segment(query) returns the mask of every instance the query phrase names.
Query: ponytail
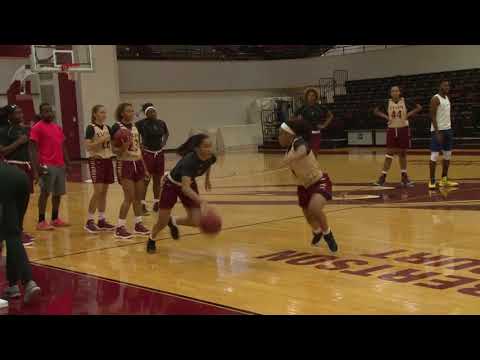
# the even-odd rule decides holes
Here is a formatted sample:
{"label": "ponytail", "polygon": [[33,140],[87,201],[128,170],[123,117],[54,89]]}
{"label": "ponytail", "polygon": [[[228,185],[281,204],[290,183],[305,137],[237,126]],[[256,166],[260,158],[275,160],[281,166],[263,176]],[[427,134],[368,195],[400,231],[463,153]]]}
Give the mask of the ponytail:
{"label": "ponytail", "polygon": [[179,147],[176,149],[177,154],[183,157],[189,153],[194,151],[194,149],[200,146],[203,141],[204,140],[208,138],[209,136],[205,134],[196,134],[198,135],[194,135],[187,139],[187,141]]}

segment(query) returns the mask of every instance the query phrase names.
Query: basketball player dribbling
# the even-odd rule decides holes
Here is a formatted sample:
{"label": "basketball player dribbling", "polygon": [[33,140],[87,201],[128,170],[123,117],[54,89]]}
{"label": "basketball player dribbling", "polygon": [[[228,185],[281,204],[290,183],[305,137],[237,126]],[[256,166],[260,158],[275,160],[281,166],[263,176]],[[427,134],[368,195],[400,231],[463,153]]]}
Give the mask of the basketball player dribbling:
{"label": "basketball player dribbling", "polygon": [[[7,109],[9,124],[7,135],[7,140],[6,145],[0,151],[5,157],[7,163],[17,167],[26,174],[29,182],[29,186],[30,194],[34,193],[34,182],[38,183],[38,174],[32,166],[31,161],[31,154],[32,150],[29,141],[30,133],[30,129],[23,125],[24,120],[23,111],[19,106],[13,105],[7,105]],[[26,246],[33,244],[34,237],[24,232],[22,227],[22,241],[25,247]],[[27,196],[27,207],[30,200],[30,196]]]}
{"label": "basketball player dribbling", "polygon": [[140,146],[141,142],[139,133],[137,129],[133,124],[135,113],[132,105],[128,103],[121,103],[116,110],[116,118],[117,122],[112,126],[112,138],[119,129],[125,129],[130,132],[132,141],[123,143],[120,147],[113,146],[113,152],[117,154],[117,164],[116,168],[118,181],[122,187],[124,194],[124,199],[120,208],[118,223],[115,232],[115,237],[119,239],[131,239],[134,235],[126,230],[126,218],[132,204],[135,216],[135,223],[134,234],[146,236],[151,232],[143,226],[141,201],[144,193],[144,182],[145,176],[149,176],[143,160]]}
{"label": "basketball player dribbling", "polygon": [[430,105],[430,113],[432,122],[431,127],[431,132],[432,136],[431,141],[430,178],[428,186],[429,190],[435,190],[437,186],[435,177],[436,169],[436,163],[439,157],[440,150],[443,154],[442,181],[437,185],[441,187],[456,187],[460,184],[448,180],[448,170],[452,154],[453,140],[453,131],[451,125],[451,104],[448,97],[449,89],[449,82],[443,79],[440,83],[439,93],[432,97]]}
{"label": "basketball player dribbling", "polygon": [[[204,134],[198,134],[192,136],[182,145],[177,149],[177,153],[182,157],[177,163],[171,172],[165,174],[162,180],[162,190],[159,205],[159,209],[157,222],[153,228],[147,244],[147,253],[154,253],[156,250],[156,237],[160,231],[168,225],[173,239],[179,239],[179,233],[177,225],[195,227],[199,228],[201,214],[207,210],[207,201],[199,195],[198,187],[195,179],[205,174],[205,191],[211,191],[212,187],[210,180],[210,170],[212,165],[216,162],[216,158],[212,151],[212,142],[208,135]],[[178,199],[179,198],[187,212],[187,216],[182,218],[177,219],[170,214]]]}
{"label": "basketball player dribbling", "polygon": [[[163,120],[157,119],[157,112],[154,106],[150,103],[143,105],[142,109],[145,114],[146,118],[139,121],[135,124],[142,138],[142,153],[145,163],[153,181],[153,188],[154,198],[153,211],[158,213],[161,188],[161,179],[164,174],[165,168],[165,159],[163,151],[169,136],[169,132],[166,124]],[[145,181],[145,190],[142,203],[144,214],[148,214],[145,198],[150,180],[148,176]]]}
{"label": "basketball player dribbling", "polygon": [[[105,107],[102,105],[96,105],[92,108],[91,119],[91,123],[86,129],[85,142],[89,157],[88,161],[91,179],[94,187],[94,192],[90,200],[88,211],[88,219],[83,229],[91,233],[97,233],[103,231],[114,231],[115,227],[107,222],[105,215],[107,196],[109,185],[114,183],[114,170],[112,158],[113,154],[111,146],[111,129],[105,124],[107,116]],[[96,225],[94,219],[96,210],[98,209],[98,222]]]}
{"label": "basketball player dribbling", "polygon": [[315,89],[311,88],[305,92],[305,102],[307,103],[296,111],[293,120],[303,120],[307,121],[312,129],[309,145],[316,156],[320,150],[321,142],[321,131],[329,126],[333,118],[332,112],[326,107],[318,103],[319,95]]}
{"label": "basketball player dribbling", "polygon": [[338,247],[332,232],[329,227],[326,215],[323,210],[327,202],[332,199],[332,184],[329,178],[328,174],[322,172],[314,155],[309,145],[309,137],[311,133],[311,129],[308,123],[303,120],[291,121],[282,124],[279,133],[279,142],[281,146],[288,148],[283,164],[289,167],[298,185],[297,190],[299,205],[302,209],[305,217],[311,227],[313,232],[312,245],[316,245],[324,238],[331,252],[336,252]]}
{"label": "basketball player dribbling", "polygon": [[410,147],[411,143],[409,123],[409,119],[422,110],[421,105],[410,102],[401,96],[401,92],[399,86],[392,86],[390,93],[390,99],[382,106],[377,106],[374,111],[375,115],[384,119],[387,121],[387,146],[384,164],[382,173],[375,185],[382,186],[385,184],[387,175],[392,163],[393,157],[396,153],[398,155],[401,172],[401,185],[405,187],[412,187],[414,183],[410,181],[407,172],[407,151]]}

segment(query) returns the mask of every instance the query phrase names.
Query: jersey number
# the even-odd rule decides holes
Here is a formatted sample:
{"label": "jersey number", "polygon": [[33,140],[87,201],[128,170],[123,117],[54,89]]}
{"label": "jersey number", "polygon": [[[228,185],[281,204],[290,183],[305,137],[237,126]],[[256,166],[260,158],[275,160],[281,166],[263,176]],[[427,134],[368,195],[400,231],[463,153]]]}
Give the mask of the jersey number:
{"label": "jersey number", "polygon": [[400,109],[397,114],[396,112],[395,114],[395,111],[392,111],[392,118],[397,118],[395,117],[400,118],[403,116],[401,116],[402,112]]}

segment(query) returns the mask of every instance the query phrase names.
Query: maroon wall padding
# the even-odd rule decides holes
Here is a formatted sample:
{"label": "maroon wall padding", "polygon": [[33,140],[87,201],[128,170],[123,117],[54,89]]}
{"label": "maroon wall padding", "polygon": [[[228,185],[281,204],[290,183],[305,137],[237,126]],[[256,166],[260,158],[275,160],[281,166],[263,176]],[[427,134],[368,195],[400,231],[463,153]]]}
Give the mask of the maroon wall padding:
{"label": "maroon wall padding", "polygon": [[31,82],[26,80],[25,87],[25,94],[21,94],[21,82],[17,80],[12,83],[7,91],[8,104],[14,104],[19,106],[23,109],[24,117],[25,121],[30,123],[34,120],[35,116],[35,112],[32,94],[31,93]]}
{"label": "maroon wall padding", "polygon": [[29,56],[30,56],[31,48],[30,50],[30,45],[0,45],[0,57],[12,57],[25,58]]}
{"label": "maroon wall padding", "polygon": [[75,80],[69,80],[67,74],[59,73],[58,77],[59,81],[60,107],[61,105],[62,121],[63,129],[66,139],[66,143],[69,155],[71,159],[80,159],[80,144],[78,120],[75,84]]}

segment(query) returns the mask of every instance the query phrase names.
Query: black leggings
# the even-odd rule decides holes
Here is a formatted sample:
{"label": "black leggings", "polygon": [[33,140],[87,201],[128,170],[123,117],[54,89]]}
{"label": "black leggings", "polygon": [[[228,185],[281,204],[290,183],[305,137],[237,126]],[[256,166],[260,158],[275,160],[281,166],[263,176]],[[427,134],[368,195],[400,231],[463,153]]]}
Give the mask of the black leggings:
{"label": "black leggings", "polygon": [[32,272],[28,257],[24,248],[21,240],[24,216],[27,209],[29,194],[28,178],[22,171],[10,165],[0,162],[0,241],[5,240],[7,249],[7,278],[10,286],[16,285],[20,281],[24,284],[32,279]]}

